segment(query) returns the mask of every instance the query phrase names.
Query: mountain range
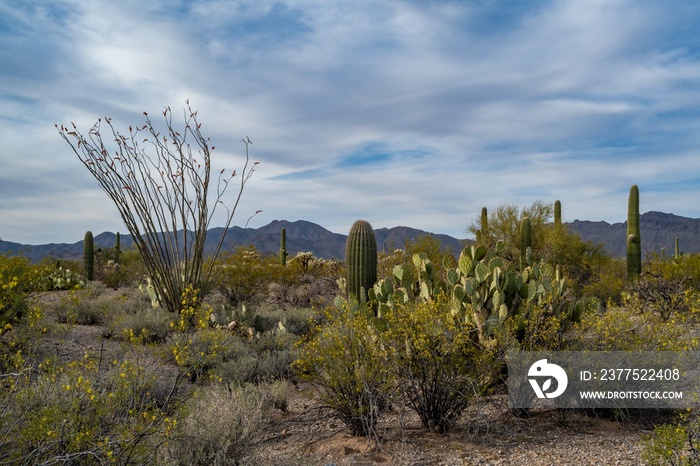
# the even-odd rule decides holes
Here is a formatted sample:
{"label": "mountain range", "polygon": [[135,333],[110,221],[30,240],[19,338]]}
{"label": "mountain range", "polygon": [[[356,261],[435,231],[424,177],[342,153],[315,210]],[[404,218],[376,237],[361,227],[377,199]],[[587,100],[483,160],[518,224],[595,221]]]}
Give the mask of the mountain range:
{"label": "mountain range", "polygon": [[[297,221],[275,220],[259,229],[234,227],[229,230],[223,248],[230,249],[240,246],[253,245],[258,251],[275,254],[279,252],[281,227],[286,229],[287,252],[292,256],[299,252],[312,252],[315,256],[328,259],[344,259],[346,235],[334,233],[317,224],[301,220]],[[675,237],[679,238],[681,251],[685,253],[700,253],[700,220],[659,212],[650,211],[641,215],[640,222],[643,254],[660,253],[664,247],[668,257],[674,253]],[[610,224],[602,221],[587,221],[575,220],[566,224],[569,231],[580,235],[583,240],[603,245],[606,252],[615,257],[626,256],[626,222]],[[375,230],[378,249],[388,251],[398,248],[403,248],[407,241],[416,241],[419,237],[427,235],[438,240],[442,246],[456,253],[470,241],[403,226]],[[79,260],[83,253],[83,241],[67,244],[24,245],[0,240],[0,254],[20,253],[36,263],[46,257]],[[99,248],[110,248],[115,245],[116,234],[105,232],[94,237],[95,246]],[[221,228],[212,228],[208,233],[206,252],[212,252],[216,242],[225,231]],[[122,248],[127,248],[133,244],[133,239],[128,235],[121,235]]]}

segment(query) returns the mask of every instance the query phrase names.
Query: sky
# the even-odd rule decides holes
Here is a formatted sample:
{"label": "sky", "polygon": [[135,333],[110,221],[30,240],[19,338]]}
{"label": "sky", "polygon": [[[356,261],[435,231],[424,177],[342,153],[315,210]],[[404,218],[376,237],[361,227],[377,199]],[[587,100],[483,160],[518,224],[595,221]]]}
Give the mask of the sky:
{"label": "sky", "polygon": [[26,244],[78,242],[86,230],[127,232],[117,210],[54,127],[73,122],[85,134],[100,117],[110,117],[117,130],[144,124],[144,111],[156,122],[164,107],[171,107],[177,121],[188,100],[216,149],[214,168],[241,169],[245,148],[240,139],[251,138],[250,159],[260,162],[245,189],[233,223],[242,226],[258,210],[247,226],[257,228],[275,220],[306,220],[346,235],[355,219],[368,220],[374,228],[406,226],[465,239],[467,226],[484,208],[561,200],[563,221],[583,220],[625,222],[630,185],[639,185],[641,212],[654,210],[700,219],[700,2],[693,0],[473,0],[469,1],[327,0],[121,0],[2,0],[0,10],[0,239]]}

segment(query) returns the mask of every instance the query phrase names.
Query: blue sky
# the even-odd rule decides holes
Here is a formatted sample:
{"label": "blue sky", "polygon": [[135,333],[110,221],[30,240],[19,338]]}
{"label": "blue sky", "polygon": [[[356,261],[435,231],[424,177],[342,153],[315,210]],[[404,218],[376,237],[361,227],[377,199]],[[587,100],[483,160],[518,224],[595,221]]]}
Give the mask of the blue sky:
{"label": "blue sky", "polygon": [[0,238],[30,244],[79,241],[85,231],[126,231],[117,212],[53,126],[73,122],[85,133],[99,117],[110,116],[119,129],[143,123],[143,111],[155,115],[166,106],[181,110],[188,98],[218,152],[217,167],[241,168],[242,136],[252,139],[251,157],[260,163],[238,209],[238,225],[260,209],[250,226],[259,227],[275,219],[314,221],[334,232],[346,233],[357,218],[367,219],[376,228],[403,225],[460,237],[483,207],[561,200],[564,221],[585,220],[625,221],[629,186],[639,185],[641,211],[657,210],[695,218],[700,216],[700,3],[694,0],[394,1],[143,0],[6,0],[0,5]]}

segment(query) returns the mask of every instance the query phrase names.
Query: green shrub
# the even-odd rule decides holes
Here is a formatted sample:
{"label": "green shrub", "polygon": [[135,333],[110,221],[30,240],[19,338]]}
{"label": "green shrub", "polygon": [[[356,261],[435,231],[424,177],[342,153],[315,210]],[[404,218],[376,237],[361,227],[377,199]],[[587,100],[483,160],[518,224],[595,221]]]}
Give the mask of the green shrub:
{"label": "green shrub", "polygon": [[603,306],[609,306],[620,305],[623,291],[628,290],[629,286],[625,262],[615,259],[611,259],[607,261],[602,261],[590,268],[590,276],[586,283],[581,288],[580,294],[584,296],[592,296],[598,298]]}
{"label": "green shrub", "polygon": [[215,288],[228,299],[229,307],[236,308],[244,303],[256,303],[262,301],[266,296],[269,285],[280,280],[282,276],[291,271],[279,263],[279,260],[272,256],[262,256],[251,246],[246,248],[239,248],[226,259],[221,266],[214,283]]}
{"label": "green shrub", "polygon": [[390,349],[389,367],[394,371],[398,384],[409,405],[418,415],[424,427],[437,432],[444,432],[454,427],[456,420],[474,399],[481,396],[483,388],[491,384],[501,368],[501,360],[494,348],[483,348],[477,343],[474,326],[467,325],[452,312],[449,298],[444,294],[431,301],[398,306],[386,316],[388,330],[383,334],[385,343]]}
{"label": "green shrub", "polygon": [[[82,359],[61,365],[50,359],[32,362],[25,360],[23,367],[6,376],[0,395],[0,461],[4,464],[148,464],[153,462],[159,446],[167,437],[171,426],[175,425],[173,389],[157,390],[157,378],[136,360],[103,361],[97,356],[86,353]],[[35,370],[29,370],[30,365],[35,365]]]}
{"label": "green shrub", "polygon": [[378,334],[374,326],[376,320],[371,309],[339,299],[338,307],[330,307],[326,309],[326,320],[300,346],[300,354],[293,366],[300,376],[314,382],[319,389],[321,402],[342,422],[348,427],[353,435],[373,435],[381,414],[381,408],[385,406],[394,386],[391,369],[388,364],[388,353],[386,347],[377,344]]}
{"label": "green shrub", "polygon": [[19,319],[27,308],[27,293],[31,290],[32,286],[31,266],[27,258],[16,256],[12,257],[4,256],[0,256],[0,334],[11,327],[11,325]]}
{"label": "green shrub", "polygon": [[679,421],[674,424],[665,424],[655,427],[653,433],[644,437],[642,457],[649,466],[690,466],[700,464],[700,420],[696,414],[685,414],[681,415]]}

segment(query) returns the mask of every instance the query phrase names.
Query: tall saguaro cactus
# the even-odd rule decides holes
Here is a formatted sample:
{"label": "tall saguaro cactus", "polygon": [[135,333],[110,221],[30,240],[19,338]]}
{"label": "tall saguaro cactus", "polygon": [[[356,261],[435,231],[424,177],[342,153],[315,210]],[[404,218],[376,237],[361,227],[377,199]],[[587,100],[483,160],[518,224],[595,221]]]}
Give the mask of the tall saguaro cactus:
{"label": "tall saguaro cactus", "polygon": [[93,235],[91,231],[86,231],[84,238],[84,253],[83,258],[86,277],[89,281],[93,281],[94,261],[94,240]]}
{"label": "tall saguaro cactus", "polygon": [[554,204],[554,264],[556,267],[559,263],[560,251],[562,247],[562,232],[561,209],[561,202],[557,199]]}
{"label": "tall saguaro cactus", "polygon": [[362,220],[358,220],[352,226],[347,239],[345,259],[346,261],[346,270],[347,290],[349,295],[354,295],[357,299],[362,300],[366,298],[368,289],[372,288],[377,279],[377,244],[373,229],[367,221]]}
{"label": "tall saguaro cactus", "polygon": [[641,274],[641,247],[640,226],[639,203],[639,191],[637,185],[633,185],[630,189],[628,205],[627,232],[627,269],[630,280],[635,281]]}
{"label": "tall saguaro cactus", "polygon": [[522,272],[527,266],[527,249],[532,247],[532,230],[531,219],[526,216],[521,220],[520,231],[520,268]]}
{"label": "tall saguaro cactus", "polygon": [[487,208],[482,206],[480,221],[480,235],[481,237],[479,243],[486,244],[489,240],[489,236],[488,215]]}
{"label": "tall saguaro cactus", "polygon": [[561,229],[561,202],[557,199],[554,204],[554,225],[557,232]]}
{"label": "tall saguaro cactus", "polygon": [[116,234],[115,251],[114,260],[116,264],[119,264],[120,262],[121,247],[120,242],[120,234],[118,231]]}
{"label": "tall saguaro cactus", "polygon": [[286,265],[287,252],[286,249],[286,229],[282,226],[281,231],[280,248],[279,252],[279,256],[280,264],[282,265]]}

